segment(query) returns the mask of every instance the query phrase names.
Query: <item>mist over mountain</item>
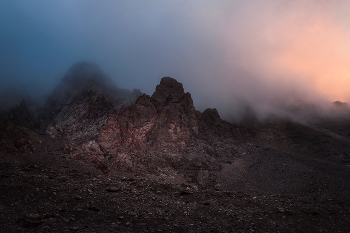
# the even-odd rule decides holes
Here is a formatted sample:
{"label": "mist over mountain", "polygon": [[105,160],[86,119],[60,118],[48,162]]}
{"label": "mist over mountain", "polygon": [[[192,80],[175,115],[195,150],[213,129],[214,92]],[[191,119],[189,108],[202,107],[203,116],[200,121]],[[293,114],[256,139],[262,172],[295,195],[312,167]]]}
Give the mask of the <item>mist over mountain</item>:
{"label": "mist over mountain", "polygon": [[348,1],[299,0],[293,1],[265,0],[210,1],[202,0],[101,1],[69,0],[53,1],[35,0],[31,1],[14,0],[0,2],[0,232],[165,232],[350,232],[350,107],[349,76],[350,6]]}
{"label": "mist over mountain", "polygon": [[86,61],[98,64],[101,68],[119,87],[131,90],[135,87],[150,96],[160,77],[170,76],[181,82],[191,94],[196,107],[202,111],[208,108],[217,108],[220,115],[228,120],[241,120],[247,106],[251,106],[257,113],[263,117],[271,113],[283,116],[290,114],[283,108],[290,105],[298,105],[298,101],[325,108],[334,101],[349,102],[348,85],[348,65],[349,55],[347,41],[350,35],[347,25],[349,21],[346,1],[307,1],[281,2],[270,0],[263,4],[259,1],[212,2],[190,1],[145,2],[113,1],[94,2],[76,1],[63,1],[57,3],[13,1],[0,2],[1,28],[0,44],[1,48],[0,61],[1,92],[17,89],[19,93],[27,92],[35,101],[42,102],[52,91],[70,66],[79,61]]}
{"label": "mist over mountain", "polygon": [[[254,108],[247,106],[239,125],[223,120],[215,107],[201,111],[197,110],[191,94],[185,91],[183,84],[170,77],[161,78],[152,95],[120,88],[95,63],[79,62],[71,66],[41,107],[29,109],[24,99],[17,106],[0,113],[0,179],[2,179],[0,193],[0,207],[8,212],[0,216],[0,221],[6,232],[16,232],[23,228],[44,229],[62,229],[72,222],[74,232],[77,227],[87,229],[99,228],[102,232],[153,229],[159,221],[163,222],[162,229],[182,232],[195,225],[198,232],[205,231],[210,226],[220,229],[238,228],[251,233],[252,224],[267,231],[273,229],[288,230],[292,224],[302,231],[306,229],[338,229],[347,231],[349,227],[346,220],[350,214],[348,208],[350,188],[348,184],[350,160],[350,111],[348,105],[338,101],[325,111],[317,106],[301,102],[285,107],[286,116],[270,114],[261,119]],[[244,221],[232,220],[236,213],[250,220]],[[329,209],[334,213],[336,221],[329,220]],[[189,216],[195,217],[191,222],[189,226]],[[191,211],[189,215],[184,215],[183,211]],[[271,213],[261,217],[261,212]],[[201,219],[212,219],[209,223]],[[173,222],[184,222],[180,226]],[[35,196],[25,194],[35,192]],[[308,227],[300,226],[300,221]],[[126,213],[122,219],[120,213]],[[290,116],[298,117],[297,121]],[[111,224],[117,218],[117,223]]]}

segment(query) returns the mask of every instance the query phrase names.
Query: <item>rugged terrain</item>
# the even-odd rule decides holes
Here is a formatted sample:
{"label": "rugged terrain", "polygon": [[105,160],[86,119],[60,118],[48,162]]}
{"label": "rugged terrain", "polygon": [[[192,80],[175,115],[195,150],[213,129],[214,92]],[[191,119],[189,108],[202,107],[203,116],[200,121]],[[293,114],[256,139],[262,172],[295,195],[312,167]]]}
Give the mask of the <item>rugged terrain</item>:
{"label": "rugged terrain", "polygon": [[181,83],[168,77],[162,79],[151,97],[137,90],[131,91],[118,88],[97,66],[83,62],[73,65],[49,99],[44,107],[34,112],[29,111],[24,100],[18,107],[1,113],[0,130],[1,149],[0,156],[0,232],[250,232],[350,232],[350,113],[347,106],[336,103],[337,114],[322,116],[310,115],[309,119],[318,119],[301,123],[273,116],[261,121],[256,118],[253,109],[248,108],[245,117],[239,126],[222,120],[215,109],[208,109],[203,112],[196,111],[190,94],[185,92]]}

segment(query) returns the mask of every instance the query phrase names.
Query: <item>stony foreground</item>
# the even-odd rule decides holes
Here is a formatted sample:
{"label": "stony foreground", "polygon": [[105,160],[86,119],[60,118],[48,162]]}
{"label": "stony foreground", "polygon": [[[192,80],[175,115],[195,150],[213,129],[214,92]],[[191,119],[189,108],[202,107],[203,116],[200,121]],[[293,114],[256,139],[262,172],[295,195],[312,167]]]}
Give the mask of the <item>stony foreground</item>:
{"label": "stony foreground", "polygon": [[30,155],[13,157],[1,154],[0,161],[0,232],[350,232],[350,211],[349,204],[336,199],[331,199],[324,196],[292,196],[276,194],[270,195],[265,195],[257,193],[233,192],[217,189],[210,189],[179,182],[175,178],[173,182],[165,182],[158,178],[148,179],[141,177],[127,177],[119,175],[107,175],[65,157],[49,156],[43,157]]}

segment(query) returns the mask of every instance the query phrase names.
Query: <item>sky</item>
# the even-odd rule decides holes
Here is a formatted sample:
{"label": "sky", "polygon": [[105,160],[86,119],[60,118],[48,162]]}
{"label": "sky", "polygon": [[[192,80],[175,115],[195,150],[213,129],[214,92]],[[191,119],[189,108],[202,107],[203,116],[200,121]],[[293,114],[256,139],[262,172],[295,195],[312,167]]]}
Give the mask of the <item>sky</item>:
{"label": "sky", "polygon": [[142,92],[151,95],[162,77],[167,76],[173,77],[183,84],[186,91],[191,93],[196,108],[202,111],[206,108],[217,108],[221,116],[228,118],[236,116],[248,104],[261,113],[280,112],[279,106],[301,101],[314,104],[337,101],[350,102],[350,1],[340,0],[263,0],[170,0],[166,1],[160,0],[103,0],[99,1],[87,0],[12,0],[0,2],[0,92],[27,93],[36,99],[42,99],[56,86],[72,64],[81,61],[93,62],[99,64],[103,71],[111,77],[119,87],[128,89],[139,88]]}

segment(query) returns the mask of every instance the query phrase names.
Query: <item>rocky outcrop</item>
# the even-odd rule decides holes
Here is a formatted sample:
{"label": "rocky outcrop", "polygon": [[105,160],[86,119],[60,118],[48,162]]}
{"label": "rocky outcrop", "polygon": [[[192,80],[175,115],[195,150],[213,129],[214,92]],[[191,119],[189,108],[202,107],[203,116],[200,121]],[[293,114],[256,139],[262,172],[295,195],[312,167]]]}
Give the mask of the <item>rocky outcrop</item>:
{"label": "rocky outcrop", "polygon": [[84,162],[94,167],[95,167],[105,173],[109,173],[110,171],[109,167],[106,165],[105,154],[102,152],[99,144],[97,144],[95,140],[92,140],[79,145],[79,144],[73,141],[69,141],[65,146],[64,149],[64,153],[73,156],[73,158]]}
{"label": "rocky outcrop", "polygon": [[105,122],[107,118],[113,111],[113,102],[105,95],[101,89],[94,85],[92,85],[70,97],[66,104],[62,107],[61,111],[54,117],[52,126],[51,124],[47,131],[54,137],[64,136],[72,140],[95,137],[97,135],[100,128]]}
{"label": "rocky outcrop", "polygon": [[[235,155],[235,141],[239,136],[238,127],[221,119],[216,109],[208,109],[201,113],[195,109],[190,93],[185,92],[182,84],[169,77],[162,78],[154,93],[150,96],[145,94],[141,95],[139,90],[131,91],[120,89],[95,65],[83,62],[72,66],[48,100],[46,105],[39,115],[39,120],[41,127],[46,133],[64,144],[63,152],[70,157],[91,165],[107,173],[113,170],[141,173],[163,173],[174,174],[179,171],[187,172],[195,180],[199,180],[203,183],[210,178],[210,171],[220,169],[220,163],[230,161]],[[21,122],[29,118],[23,109],[19,117],[14,113]],[[22,131],[27,133],[27,138],[36,141],[29,131]],[[13,142],[17,139],[11,138],[8,142]],[[10,144],[6,148],[11,148]]]}
{"label": "rocky outcrop", "polygon": [[121,145],[124,149],[133,150],[139,150],[145,146],[149,149],[158,150],[166,150],[180,152],[186,150],[188,145],[193,144],[194,140],[192,136],[198,134],[198,124],[197,117],[198,113],[195,111],[191,97],[189,93],[184,93],[182,85],[175,80],[170,78],[163,78],[161,82],[157,87],[155,92],[151,97],[145,94],[137,99],[134,105],[125,109],[118,114],[111,117],[99,136],[99,140],[104,151],[112,154],[116,150],[120,150]]}
{"label": "rocky outcrop", "polygon": [[41,112],[40,117],[42,126],[48,133],[54,137],[60,136],[67,137],[74,139],[89,137],[93,137],[97,135],[97,131],[105,122],[108,117],[111,113],[119,111],[124,107],[133,104],[138,96],[142,93],[136,89],[132,92],[128,90],[118,88],[114,82],[105,74],[101,70],[98,65],[85,62],[81,62],[73,65],[69,70],[53,93],[48,99],[45,107]]}
{"label": "rocky outcrop", "polygon": [[[146,164],[156,164],[158,170],[165,166],[171,166],[176,167],[184,164],[188,165],[193,162],[211,168],[218,166],[218,162],[221,158],[234,155],[232,148],[232,143],[225,143],[225,141],[234,139],[239,135],[237,127],[221,119],[216,109],[208,109],[202,113],[195,110],[190,93],[185,93],[182,84],[171,78],[165,77],[161,81],[153,95],[149,96],[145,94],[139,97],[133,105],[125,108],[120,112],[109,117],[107,122],[102,128],[96,142],[100,145],[101,150],[108,159],[112,166],[117,169],[124,168],[135,170],[144,168]],[[215,147],[219,144],[222,144],[217,148]],[[75,157],[78,153],[73,153]]]}
{"label": "rocky outcrop", "polygon": [[179,169],[186,170],[188,166],[192,170],[202,168],[208,169],[208,171],[191,175],[196,179],[202,179],[201,174],[207,174],[207,180],[211,169],[219,169],[221,161],[227,161],[229,157],[235,156],[234,145],[233,141],[239,137],[239,132],[236,126],[222,120],[216,109],[208,109],[202,113],[195,109],[191,95],[185,92],[182,84],[169,77],[163,77],[152,96],[144,94],[140,96],[131,105],[116,109],[112,98],[101,89],[83,89],[76,97],[72,98],[55,118],[56,135],[66,135],[67,141],[64,152],[74,158],[97,167],[104,172],[108,172],[112,169],[139,173],[164,171],[164,169]]}
{"label": "rocky outcrop", "polygon": [[111,116],[119,113],[122,109],[135,103],[135,99],[142,94],[139,90],[135,89],[131,91],[118,88],[112,80],[102,72],[100,68],[96,65],[84,62],[73,65],[64,77],[61,83],[54,91],[52,95],[48,100],[46,106],[40,115],[42,126],[49,135],[54,138],[62,138],[66,141],[64,149],[64,153],[97,167],[104,172],[109,172],[109,167],[105,164],[104,153],[99,149],[100,145],[95,143],[101,130]]}
{"label": "rocky outcrop", "polygon": [[6,124],[1,126],[1,130],[2,132],[0,137],[1,143],[1,150],[13,154],[19,154],[32,153],[37,151],[38,147],[42,144],[43,140],[40,135],[35,132],[27,127],[19,126],[12,124],[8,124],[4,123]]}
{"label": "rocky outcrop", "polygon": [[34,118],[30,113],[24,100],[23,99],[18,107],[12,109],[8,112],[3,114],[1,118],[0,125],[0,150],[13,154],[27,153],[31,153],[35,152],[43,141],[39,134],[34,131],[35,122]]}

